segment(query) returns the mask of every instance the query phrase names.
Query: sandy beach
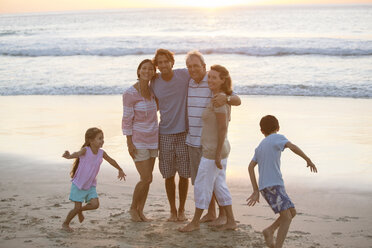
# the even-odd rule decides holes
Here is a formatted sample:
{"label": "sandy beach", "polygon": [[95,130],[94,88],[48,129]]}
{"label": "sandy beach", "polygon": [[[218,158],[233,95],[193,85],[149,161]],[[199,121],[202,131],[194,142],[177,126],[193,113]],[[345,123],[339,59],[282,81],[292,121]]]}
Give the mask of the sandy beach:
{"label": "sandy beach", "polygon": [[[272,223],[275,216],[262,197],[259,206],[248,207],[245,200],[252,192],[247,167],[255,148],[263,137],[259,131],[258,122],[263,115],[272,114],[278,117],[282,133],[307,153],[318,167],[319,174],[311,174],[301,159],[288,151],[284,152],[282,158],[282,170],[288,193],[294,202],[298,213],[290,228],[284,247],[347,247],[372,248],[372,99],[242,96],[242,105],[233,109],[229,133],[232,149],[228,164],[227,180],[233,197],[233,208],[235,216],[239,222],[237,231],[216,231],[203,224],[200,230],[192,233],[180,233],[176,230],[186,223],[167,223],[169,208],[162,179],[156,163],[154,170],[154,177],[144,212],[154,221],[147,223],[131,223],[128,211],[133,190],[138,178],[132,162],[124,147],[125,141],[120,128],[122,109],[121,96],[0,96],[0,201],[0,247],[189,247],[265,247],[261,230]],[[86,212],[86,220],[80,224],[75,218],[71,226],[76,231],[68,234],[60,229],[62,222],[73,205],[68,199],[70,186],[69,171],[72,162],[61,157],[64,150],[77,151],[82,144],[85,130],[93,125],[102,128],[105,136],[104,150],[119,163],[127,175],[127,182],[121,182],[116,179],[117,172],[107,162],[102,164],[97,186],[100,202],[99,210]],[[186,208],[187,217],[191,220],[194,210],[193,189],[190,185]]]}

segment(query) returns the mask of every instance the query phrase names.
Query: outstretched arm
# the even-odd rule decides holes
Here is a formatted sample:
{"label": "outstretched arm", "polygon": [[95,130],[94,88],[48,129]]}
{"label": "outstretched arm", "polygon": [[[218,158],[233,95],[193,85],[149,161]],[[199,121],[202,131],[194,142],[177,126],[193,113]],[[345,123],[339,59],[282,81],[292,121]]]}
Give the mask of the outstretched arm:
{"label": "outstretched arm", "polygon": [[86,148],[82,148],[80,151],[72,153],[71,155],[69,152],[70,151],[65,151],[62,156],[63,157],[67,159],[71,159],[75,158],[75,159],[80,157],[81,156],[85,155],[86,151]]}
{"label": "outstretched arm", "polygon": [[249,206],[253,206],[257,203],[255,202],[259,202],[259,190],[256,178],[254,169],[257,164],[258,163],[252,160],[249,165],[248,170],[250,177],[251,183],[253,188],[253,192],[250,197],[245,201],[249,202],[247,203]]}
{"label": "outstretched arm", "polygon": [[122,169],[115,160],[110,157],[105,151],[103,154],[103,158],[114,167],[117,169],[118,169],[119,173],[118,172],[118,177],[121,181],[123,178],[125,182],[125,178],[126,174],[125,174]]}
{"label": "outstretched arm", "polygon": [[293,152],[304,159],[307,163],[307,167],[310,167],[310,171],[316,173],[317,173],[317,169],[316,167],[311,160],[299,147],[294,144],[290,142],[286,143],[285,147],[287,147]]}

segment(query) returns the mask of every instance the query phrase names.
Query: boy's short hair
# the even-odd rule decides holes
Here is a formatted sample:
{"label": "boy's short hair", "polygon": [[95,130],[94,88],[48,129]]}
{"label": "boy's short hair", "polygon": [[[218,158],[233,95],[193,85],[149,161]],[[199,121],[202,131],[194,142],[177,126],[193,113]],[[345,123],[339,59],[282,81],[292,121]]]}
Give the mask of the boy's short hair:
{"label": "boy's short hair", "polygon": [[279,123],[276,117],[272,115],[267,115],[263,117],[260,122],[260,126],[261,130],[264,134],[268,135],[275,131],[279,129]]}
{"label": "boy's short hair", "polygon": [[154,57],[152,61],[153,61],[153,64],[157,67],[158,65],[157,60],[159,55],[163,55],[167,57],[168,61],[172,63],[172,67],[174,65],[175,61],[174,57],[174,53],[166,49],[165,49],[159,48],[161,49],[157,49],[157,50]]}

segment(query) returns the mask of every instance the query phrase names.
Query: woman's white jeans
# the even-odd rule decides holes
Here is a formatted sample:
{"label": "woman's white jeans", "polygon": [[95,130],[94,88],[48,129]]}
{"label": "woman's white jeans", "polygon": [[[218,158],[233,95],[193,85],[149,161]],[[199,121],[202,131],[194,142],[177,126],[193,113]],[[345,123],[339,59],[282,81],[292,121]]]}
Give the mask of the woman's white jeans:
{"label": "woman's white jeans", "polygon": [[203,209],[208,209],[213,193],[214,192],[218,202],[219,206],[225,206],[232,205],[232,199],[226,183],[226,174],[227,158],[221,160],[221,162],[223,169],[219,169],[216,165],[214,160],[203,158],[202,156],[199,166],[194,186],[194,196],[195,204],[196,208]]}

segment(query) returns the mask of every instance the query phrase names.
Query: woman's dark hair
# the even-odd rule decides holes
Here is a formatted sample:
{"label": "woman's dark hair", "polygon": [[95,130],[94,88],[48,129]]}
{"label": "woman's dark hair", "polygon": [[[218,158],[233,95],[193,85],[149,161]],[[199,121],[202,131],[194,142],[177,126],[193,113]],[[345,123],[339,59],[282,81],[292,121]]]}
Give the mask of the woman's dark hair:
{"label": "woman's dark hair", "polygon": [[151,63],[153,67],[154,71],[154,76],[156,73],[156,68],[153,62],[151,61],[153,60],[147,59],[146,59],[142,61],[141,62],[138,66],[137,71],[137,76],[139,80],[140,76],[139,71],[140,70],[143,64],[147,63]]}

